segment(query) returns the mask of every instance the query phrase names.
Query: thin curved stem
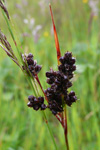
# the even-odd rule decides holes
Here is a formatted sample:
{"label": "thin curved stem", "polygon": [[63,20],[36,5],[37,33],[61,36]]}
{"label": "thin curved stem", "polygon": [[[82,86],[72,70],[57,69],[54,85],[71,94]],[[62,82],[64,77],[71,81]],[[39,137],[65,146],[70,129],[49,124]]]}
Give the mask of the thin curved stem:
{"label": "thin curved stem", "polygon": [[68,128],[67,121],[67,117],[66,106],[64,111],[64,115],[63,119],[64,117],[63,121],[63,125],[64,131],[65,141],[67,149],[68,150],[69,150],[68,135]]}
{"label": "thin curved stem", "polygon": [[52,138],[53,144],[54,142],[55,150],[58,150],[57,147],[53,134],[50,127],[48,122],[47,119],[46,115],[44,111],[42,111],[43,113],[44,118],[45,118],[48,129],[50,134]]}
{"label": "thin curved stem", "polygon": [[41,89],[44,95],[47,102],[48,102],[48,99],[43,89],[40,81],[38,77],[38,76],[37,74],[35,78]]}

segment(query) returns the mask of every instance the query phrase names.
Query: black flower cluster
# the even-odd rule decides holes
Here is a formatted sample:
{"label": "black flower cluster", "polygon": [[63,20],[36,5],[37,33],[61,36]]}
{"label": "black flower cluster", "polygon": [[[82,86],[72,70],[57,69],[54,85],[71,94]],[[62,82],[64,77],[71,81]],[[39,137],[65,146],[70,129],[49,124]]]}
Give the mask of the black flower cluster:
{"label": "black flower cluster", "polygon": [[[25,66],[24,64],[23,69],[27,71],[28,74],[32,73],[31,74],[34,78],[36,74],[37,75],[40,71],[42,67],[39,65],[37,65],[37,63],[34,59],[33,61],[33,56],[30,52],[26,57],[26,55],[22,56]],[[28,64],[28,68],[27,66]],[[29,71],[30,71],[30,72],[29,73]]]}
{"label": "black flower cluster", "polygon": [[27,105],[29,106],[27,107],[32,107],[33,109],[37,111],[37,110],[42,109],[40,110],[44,110],[48,107],[44,104],[44,98],[43,97],[39,97],[37,98],[32,95],[31,94],[28,98],[29,101]]}
{"label": "black flower cluster", "polygon": [[59,61],[61,62],[61,65],[58,66],[59,71],[63,73],[65,76],[66,74],[68,78],[71,79],[73,76],[73,71],[77,70],[76,69],[75,61],[76,63],[76,61],[74,57],[72,57],[72,53],[68,52],[67,51],[63,57],[60,57]]}
{"label": "black flower cluster", "polygon": [[51,68],[50,72],[46,72],[47,82],[47,83],[51,85],[51,87],[46,89],[45,92],[46,95],[48,99],[49,106],[48,106],[54,115],[55,115],[59,112],[62,112],[63,111],[63,107],[66,103],[69,106],[71,106],[73,102],[75,102],[77,99],[76,95],[75,97],[75,92],[71,91],[68,95],[68,87],[69,89],[72,85],[72,82],[70,80],[73,76],[73,72],[76,70],[75,59],[76,58],[72,57],[72,53],[68,52],[67,51],[63,57],[60,57],[59,61],[62,63],[58,66],[58,71],[53,71]]}

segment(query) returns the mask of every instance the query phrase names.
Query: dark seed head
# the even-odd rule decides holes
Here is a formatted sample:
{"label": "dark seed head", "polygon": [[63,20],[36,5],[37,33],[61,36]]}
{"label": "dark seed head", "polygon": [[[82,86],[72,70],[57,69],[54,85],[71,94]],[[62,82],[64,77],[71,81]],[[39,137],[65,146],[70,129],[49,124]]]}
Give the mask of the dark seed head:
{"label": "dark seed head", "polygon": [[41,110],[44,110],[48,107],[44,104],[41,105]]}
{"label": "dark seed head", "polygon": [[54,80],[54,79],[55,78],[51,77],[47,79],[47,83],[49,84],[53,84]]}
{"label": "dark seed head", "polygon": [[28,67],[30,71],[34,70],[34,66],[33,65],[29,65]]}
{"label": "dark seed head", "polygon": [[76,59],[73,57],[69,60],[69,64],[72,65],[75,63]]}
{"label": "dark seed head", "polygon": [[76,65],[74,65],[70,67],[70,71],[72,71],[72,72],[76,70]]}
{"label": "dark seed head", "polygon": [[74,102],[78,99],[77,98],[76,96],[72,96],[71,99],[72,102]]}
{"label": "dark seed head", "polygon": [[73,78],[73,74],[71,73],[68,74],[69,79]]}
{"label": "dark seed head", "polygon": [[53,74],[51,73],[53,72],[46,72],[46,77],[50,78]]}
{"label": "dark seed head", "polygon": [[33,109],[37,111],[39,109],[39,105],[35,105],[34,104]]}
{"label": "dark seed head", "polygon": [[34,100],[35,97],[33,95],[29,95],[31,96],[28,96],[28,99],[30,102]]}
{"label": "dark seed head", "polygon": [[41,104],[44,103],[44,98],[42,97],[38,97],[39,104],[40,102]]}
{"label": "dark seed head", "polygon": [[64,62],[64,57],[60,57],[59,61],[63,64]]}
{"label": "dark seed head", "polygon": [[39,102],[39,101],[35,96],[34,100],[34,104],[38,104]]}
{"label": "dark seed head", "polygon": [[72,57],[72,53],[70,52],[66,52],[64,56],[66,59],[71,58]]}
{"label": "dark seed head", "polygon": [[42,66],[38,65],[36,65],[35,70],[36,74],[41,70]]}
{"label": "dark seed head", "polygon": [[73,91],[72,90],[69,94],[69,96],[75,96],[75,92]]}
{"label": "dark seed head", "polygon": [[28,65],[33,65],[34,64],[34,60],[31,58],[26,58]]}
{"label": "dark seed head", "polygon": [[61,65],[58,66],[59,71],[64,72],[65,70],[65,66],[61,64]]}
{"label": "dark seed head", "polygon": [[72,82],[71,84],[70,80],[67,84],[67,86],[68,88],[72,86]]}
{"label": "dark seed head", "polygon": [[33,54],[31,53],[29,53],[27,57],[29,58],[33,58]]}
{"label": "dark seed head", "polygon": [[33,104],[30,102],[28,102],[27,105],[29,107],[33,107]]}
{"label": "dark seed head", "polygon": [[52,109],[52,112],[55,116],[57,113],[57,111],[53,110]]}

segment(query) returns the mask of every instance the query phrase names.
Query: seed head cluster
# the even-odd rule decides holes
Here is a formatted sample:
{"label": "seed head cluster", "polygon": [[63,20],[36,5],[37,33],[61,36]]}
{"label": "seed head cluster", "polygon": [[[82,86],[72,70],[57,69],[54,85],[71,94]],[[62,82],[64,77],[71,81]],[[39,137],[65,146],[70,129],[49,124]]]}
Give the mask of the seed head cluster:
{"label": "seed head cluster", "polygon": [[[68,94],[68,90],[72,85],[71,79],[73,78],[73,73],[76,69],[75,61],[76,63],[76,61],[74,57],[72,57],[72,53],[70,52],[66,52],[63,57],[60,57],[59,62],[60,60],[60,64],[58,67],[58,71],[55,71],[52,69],[51,68],[49,72],[46,72],[47,82],[47,83],[51,86],[44,91],[44,92],[48,100],[48,105],[45,105],[44,103],[44,99],[43,97],[39,97],[37,98],[32,95],[31,94],[28,98],[29,102],[28,101],[28,106],[33,108],[35,110],[40,110],[38,109],[44,110],[47,108],[49,108],[55,116],[58,113],[62,112],[65,105],[71,106],[73,102],[76,102],[77,98],[74,91],[72,91],[69,93]],[[33,55],[31,54],[29,54],[25,57],[24,55],[24,62],[27,61],[28,68],[27,72],[29,72],[30,71],[33,77],[41,70],[41,66],[36,64],[36,61],[33,60]],[[24,67],[25,71],[27,68],[25,65]]]}
{"label": "seed head cluster", "polygon": [[37,98],[32,95],[31,94],[28,98],[29,101],[27,105],[29,106],[27,107],[32,107],[33,109],[37,111],[37,110],[42,109],[40,110],[44,110],[48,107],[44,104],[44,98],[43,97],[39,97]]}
{"label": "seed head cluster", "polygon": [[[26,71],[30,76],[30,72],[32,76],[35,77],[40,71],[42,67],[42,66],[36,64],[38,63],[34,60],[33,59],[33,54],[29,53],[28,55],[22,55],[22,56],[24,63],[23,70],[27,70]],[[27,66],[28,66],[28,67],[27,68]]]}
{"label": "seed head cluster", "polygon": [[69,88],[72,86],[72,81],[71,83],[70,79],[73,78],[73,73],[76,69],[75,61],[76,61],[74,57],[72,57],[72,53],[68,52],[66,52],[64,56],[59,58],[60,63],[61,63],[58,67],[58,71],[53,71],[51,68],[50,72],[46,72],[47,82],[47,83],[51,85],[50,87],[45,90],[45,93],[48,99],[49,106],[48,106],[51,111],[55,116],[58,112],[62,112],[63,111],[63,107],[66,103],[69,106],[71,106],[73,102],[76,102],[77,98],[74,91],[70,91],[72,92],[68,93],[68,89]]}

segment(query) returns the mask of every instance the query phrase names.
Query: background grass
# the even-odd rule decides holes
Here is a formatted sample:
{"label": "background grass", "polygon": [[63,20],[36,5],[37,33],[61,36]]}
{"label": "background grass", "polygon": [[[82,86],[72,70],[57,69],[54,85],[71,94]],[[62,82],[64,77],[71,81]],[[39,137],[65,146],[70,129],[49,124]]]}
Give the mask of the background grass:
{"label": "background grass", "polygon": [[[90,2],[94,0],[87,1],[77,0],[54,0],[56,1],[51,1],[54,17],[59,39],[61,50],[62,55],[68,50],[73,52],[73,54],[76,58],[77,62],[77,70],[75,73],[74,83],[72,89],[76,91],[77,96],[79,100],[70,108],[68,108],[68,126],[70,150],[99,150],[100,146],[100,61],[100,12],[100,3],[98,0],[98,5],[95,7],[99,9],[98,13],[93,15],[93,8],[90,7]],[[32,92],[28,84],[26,79],[22,73],[19,69],[6,55],[0,47],[0,150],[54,150],[54,146],[42,115],[41,112],[36,112],[31,109],[27,108],[27,98]],[[5,2],[11,17],[14,27],[14,32],[17,39],[17,42],[21,48],[22,53],[26,52],[27,53],[31,52],[34,54],[34,58],[37,59],[38,63],[43,65],[43,69],[39,75],[41,81],[44,89],[48,86],[45,82],[46,80],[45,73],[51,67],[56,70],[57,66],[56,52],[53,34],[52,29],[52,24],[48,5],[50,1],[44,0],[39,1],[23,0],[17,0],[13,1]],[[61,126],[55,118],[51,114],[49,111],[46,111],[58,148],[59,149],[65,150],[65,143],[64,139],[63,130]],[[6,35],[14,50],[15,50],[12,40],[8,31],[7,26],[0,10],[0,28]],[[41,25],[42,29],[37,32],[36,31],[40,27],[36,25]],[[34,25],[31,23],[35,21]]]}

